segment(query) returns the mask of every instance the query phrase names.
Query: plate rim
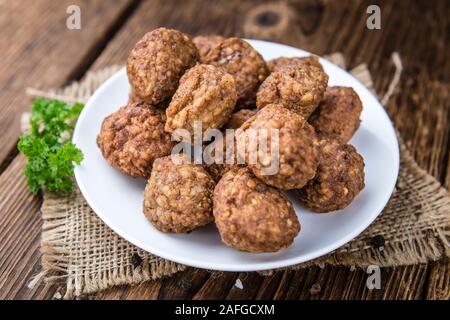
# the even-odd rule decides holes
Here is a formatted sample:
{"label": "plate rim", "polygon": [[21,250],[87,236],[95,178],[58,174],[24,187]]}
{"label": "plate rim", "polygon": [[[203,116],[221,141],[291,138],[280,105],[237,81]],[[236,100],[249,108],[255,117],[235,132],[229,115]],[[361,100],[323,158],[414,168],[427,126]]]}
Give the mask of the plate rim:
{"label": "plate rim", "polygon": [[[329,253],[341,247],[355,238],[368,228],[380,214],[389,201],[395,189],[400,167],[400,152],[398,140],[394,126],[388,115],[386,110],[379,100],[370,90],[348,71],[319,56],[321,62],[326,61],[342,71],[359,83],[378,103],[381,108],[383,116],[389,125],[390,134],[393,136],[396,148],[392,149],[393,155],[393,171],[394,176],[392,185],[383,200],[379,202],[378,206],[373,210],[374,214],[357,228],[339,240],[311,253],[282,260],[282,262],[278,261],[260,262],[254,264],[224,265],[226,264],[216,263],[212,267],[210,263],[188,258],[180,258],[174,257],[156,248],[149,248],[149,245],[138,240],[133,235],[123,231],[109,220],[108,216],[103,214],[95,204],[80,176],[80,171],[79,166],[75,166],[74,174],[78,186],[86,201],[94,212],[104,223],[121,237],[145,251],[167,260],[189,266],[204,269],[235,272],[244,272],[259,271],[283,268],[313,260]],[[125,74],[126,77],[125,67],[123,67],[106,80],[94,93],[89,99],[79,117],[72,138],[72,142],[76,144],[77,138],[79,135],[79,123],[83,122],[87,113],[85,111],[90,104],[109,87],[109,84]],[[290,50],[294,49],[307,54],[314,54],[298,48],[283,44],[269,41],[248,39],[243,39],[251,44],[258,42],[267,45],[275,45],[284,47]]]}

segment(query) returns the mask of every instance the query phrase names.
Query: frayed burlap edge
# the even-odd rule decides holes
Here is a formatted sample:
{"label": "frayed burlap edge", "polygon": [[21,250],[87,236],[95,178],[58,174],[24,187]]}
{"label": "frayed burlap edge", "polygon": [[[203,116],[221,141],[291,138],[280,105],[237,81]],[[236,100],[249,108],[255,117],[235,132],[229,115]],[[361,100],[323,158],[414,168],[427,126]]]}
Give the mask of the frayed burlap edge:
{"label": "frayed burlap edge", "polygon": [[[42,211],[44,221],[42,235],[42,270],[29,285],[33,286],[43,278],[50,283],[65,283],[65,299],[96,292],[116,285],[133,284],[156,279],[184,270],[185,266],[162,259],[139,249],[117,236],[95,216],[78,190],[70,196],[66,197],[45,193]],[[411,213],[411,220],[404,232],[390,232],[396,236],[391,239],[388,230],[383,229],[384,223],[376,224],[386,218],[386,209],[380,216],[365,232],[348,244],[328,255],[303,264],[290,267],[287,269],[297,269],[315,265],[341,265],[363,267],[374,264],[382,267],[423,263],[429,260],[436,260],[449,255],[450,199],[446,190],[441,187],[438,181],[418,167],[401,141],[401,167],[409,170],[400,170],[399,184],[396,192],[390,202],[397,201],[396,205],[405,207],[410,201],[395,198],[401,188],[409,188],[419,194],[426,194],[426,199],[420,203],[426,203],[427,208],[417,208],[416,212]],[[26,89],[29,95],[60,99],[70,102],[80,101],[85,103],[96,88],[120,68],[120,66],[112,66],[96,72],[91,72],[80,82],[59,90],[45,92],[33,89]],[[393,53],[393,60],[396,71],[388,91],[381,100],[386,103],[395,91],[402,71],[401,61],[397,53]],[[371,76],[366,65],[362,64],[350,72],[374,93]],[[330,61],[345,68],[345,58],[338,53],[327,57]],[[421,222],[420,217],[422,209],[435,214]],[[382,245],[374,245],[372,240],[377,234],[385,240]],[[100,250],[92,241],[93,234],[102,242]],[[77,221],[76,216],[88,217],[87,221]],[[398,213],[395,207],[388,213],[394,215]],[[261,272],[267,275],[277,270]],[[399,185],[405,183],[407,187]],[[84,213],[77,216],[77,212]]]}
{"label": "frayed burlap edge", "polygon": [[[63,197],[46,192],[41,210],[44,223],[42,228],[41,249],[42,256],[41,261],[43,272],[34,279],[36,283],[43,275],[48,283],[56,283],[65,282],[66,288],[64,298],[69,299],[73,297],[96,292],[117,285],[132,285],[169,276],[179,271],[183,271],[186,267],[182,265],[163,259],[148,253],[134,246],[115,234],[95,216],[90,217],[89,221],[84,220],[83,216],[94,214],[86,203],[78,189],[72,195]],[[97,227],[85,230],[92,235],[83,239],[77,239],[77,233],[82,232],[75,225],[85,226],[88,222]],[[105,257],[101,250],[110,248],[110,257]],[[71,240],[78,241],[77,247],[71,248]],[[108,238],[107,243],[97,242],[99,238],[103,239]],[[76,218],[73,217],[74,212],[80,213],[80,217]],[[73,211],[60,209],[73,207]],[[79,243],[84,243],[84,247],[78,247]],[[89,243],[89,238],[93,239],[94,243]],[[89,267],[90,272],[85,272]],[[101,264],[106,264],[106,268]]]}

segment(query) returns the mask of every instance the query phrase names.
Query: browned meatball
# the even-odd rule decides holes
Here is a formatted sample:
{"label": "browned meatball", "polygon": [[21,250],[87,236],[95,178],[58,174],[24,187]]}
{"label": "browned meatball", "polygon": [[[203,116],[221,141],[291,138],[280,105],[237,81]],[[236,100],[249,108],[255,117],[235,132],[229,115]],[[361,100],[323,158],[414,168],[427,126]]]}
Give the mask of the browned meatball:
{"label": "browned meatball", "polygon": [[145,102],[139,97],[138,97],[133,89],[131,89],[129,93],[128,104],[136,103],[141,102]]}
{"label": "browned meatball", "polygon": [[246,168],[228,171],[214,188],[214,213],[215,221],[223,242],[229,246],[242,251],[255,253],[276,252],[291,245],[294,239],[300,231],[300,225],[292,204],[279,190],[268,186],[259,180]]}
{"label": "browned meatball", "polygon": [[336,141],[323,139],[320,143],[320,161],[316,177],[307,184],[303,189],[299,190],[299,197],[301,202],[313,211],[323,213],[343,209],[348,206],[364,187],[364,161],[353,146],[345,144],[341,144]]}
{"label": "browned meatball", "polygon": [[261,109],[270,104],[279,104],[291,110],[308,119],[320,102],[327,87],[328,77],[326,73],[320,68],[312,64],[300,64],[295,66],[290,65],[283,68],[280,71],[271,73],[269,77],[263,82],[258,91],[257,96],[257,108]]}
{"label": "browned meatball", "polygon": [[212,198],[215,183],[201,165],[191,164],[181,155],[174,155],[155,160],[152,172],[144,193],[144,213],[148,220],[159,230],[163,232],[185,233],[207,224],[213,221],[212,208],[213,207]]}
{"label": "browned meatball", "polygon": [[[143,100],[131,89],[128,96],[128,100],[127,104],[139,103],[139,102],[148,104]],[[162,109],[166,109],[170,101],[168,100],[166,100],[162,102],[153,106],[156,108]]]}
{"label": "browned meatball", "polygon": [[197,63],[199,56],[198,50],[190,37],[176,30],[162,28],[158,28],[146,34],[135,46],[128,57],[127,66],[127,72],[129,81],[136,95],[150,104],[155,105],[163,101],[172,96],[178,85],[179,80],[186,70],[193,66]]}
{"label": "browned meatball", "polygon": [[262,57],[250,44],[243,40],[236,38],[228,38],[210,51],[205,59],[205,63],[212,64],[221,67],[235,78],[238,97],[238,104],[247,105],[254,104],[257,90],[262,81],[268,76],[268,70],[265,62]]}
{"label": "browned meatball", "polygon": [[329,87],[326,92],[323,100],[315,112],[311,117],[309,121],[315,129],[320,138],[330,138],[335,139],[342,143],[347,143],[351,138],[359,127],[360,123],[360,117],[362,110],[362,103],[357,93],[352,88],[346,87]]}
{"label": "browned meatball", "polygon": [[210,175],[216,183],[228,172],[237,168],[242,168],[246,166],[244,165],[235,165],[221,164],[217,164],[213,163],[213,164],[205,166],[205,169]]}
{"label": "browned meatball", "polygon": [[147,178],[150,174],[153,162],[157,158],[170,154],[173,146],[170,135],[164,132],[164,126],[166,118],[164,111],[156,108],[144,102],[135,102],[121,108],[116,112],[107,117],[103,122],[101,127],[101,131],[97,138],[97,143],[105,159],[114,167],[134,177],[142,177]]}
{"label": "browned meatball", "polygon": [[[232,139],[232,143],[227,139],[224,132],[224,136],[216,140],[207,146],[205,150],[214,162],[212,163],[207,163],[205,162],[204,166],[211,176],[216,182],[220,180],[223,175],[230,170],[234,169],[236,167],[245,167],[245,161],[238,162],[236,150],[236,143],[233,135]],[[221,148],[222,152],[216,152],[216,150],[220,150]]]}
{"label": "browned meatball", "polygon": [[276,72],[281,70],[286,67],[291,66],[302,66],[306,64],[315,66],[321,69],[323,69],[322,65],[321,65],[317,56],[310,55],[312,56],[302,57],[282,57],[271,60],[267,62],[267,65],[271,73],[272,72]]}
{"label": "browned meatball", "polygon": [[256,114],[256,111],[248,109],[243,109],[238,111],[231,115],[230,119],[224,126],[225,129],[237,129],[241,127],[243,123],[247,121],[249,119]]}
{"label": "browned meatball", "polygon": [[225,173],[229,171],[232,167],[224,164],[218,164],[214,163],[212,164],[206,165],[204,166],[206,171],[208,172],[215,182],[217,182],[222,178]]}
{"label": "browned meatball", "polygon": [[[215,162],[211,164],[206,164],[205,167],[215,181],[219,181],[224,174],[236,166],[241,167],[245,166],[245,163],[237,163],[236,146],[235,140],[232,147],[230,147],[225,136],[226,132],[227,131],[223,130],[223,137],[212,143],[208,146],[219,148],[221,143],[223,150],[221,154],[216,154],[215,152],[211,152],[212,156],[215,157]],[[241,127],[243,123],[249,119],[257,113],[253,110],[247,109],[242,109],[232,115],[228,123],[224,125],[224,129],[237,129]],[[229,154],[227,159],[227,153]]]}
{"label": "browned meatball", "polygon": [[[245,148],[238,148],[238,154],[245,159],[246,163],[257,177],[269,185],[285,190],[301,188],[314,177],[318,163],[318,140],[313,128],[304,118],[293,112],[278,105],[268,105],[241,126],[242,132],[236,132],[238,142],[245,144]],[[266,151],[261,146],[261,141],[267,145]],[[264,138],[264,129],[267,133],[267,138]],[[278,144],[275,138],[278,133]],[[256,133],[258,139],[254,138]]]}
{"label": "browned meatball", "polygon": [[218,35],[201,35],[193,38],[193,41],[199,50],[200,60],[201,63],[205,63],[207,54],[215,47],[225,40],[226,39],[222,36]]}
{"label": "browned meatball", "polygon": [[237,97],[234,78],[221,69],[211,65],[199,65],[189,70],[181,79],[179,86],[169,106],[166,111],[167,121],[165,128],[166,132],[172,132],[178,129],[186,129],[194,136],[195,122],[201,123],[203,132],[209,129],[221,128],[229,119],[234,109]]}

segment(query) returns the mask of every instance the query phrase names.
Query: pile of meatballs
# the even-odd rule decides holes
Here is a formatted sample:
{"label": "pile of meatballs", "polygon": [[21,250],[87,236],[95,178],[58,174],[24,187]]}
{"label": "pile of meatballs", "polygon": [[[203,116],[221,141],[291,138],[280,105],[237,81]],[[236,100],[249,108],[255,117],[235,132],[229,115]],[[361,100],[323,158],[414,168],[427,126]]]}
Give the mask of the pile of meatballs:
{"label": "pile of meatballs", "polygon": [[[362,104],[356,92],[349,87],[328,87],[328,77],[316,56],[284,58],[267,61],[246,41],[236,38],[225,38],[221,36],[199,36],[192,38],[177,30],[158,28],[148,33],[134,46],[127,60],[127,73],[131,89],[128,103],[103,120],[97,143],[104,157],[111,166],[131,176],[149,179],[144,192],[143,212],[148,220],[161,232],[186,233],[214,221],[224,243],[238,250],[251,253],[276,252],[291,245],[300,230],[300,224],[292,203],[284,194],[284,190],[293,190],[301,204],[318,214],[346,208],[364,187],[364,160],[355,148],[347,143],[359,127]],[[177,129],[184,129],[194,135],[194,121],[201,121],[202,129],[239,129],[233,138],[247,145],[243,152],[237,149],[235,157],[248,158],[248,153],[254,151],[245,134],[248,130],[278,129],[279,170],[273,175],[263,174],[270,162],[263,154],[256,162],[240,164],[195,164],[184,154],[170,155],[177,141],[172,141],[172,133]]]}

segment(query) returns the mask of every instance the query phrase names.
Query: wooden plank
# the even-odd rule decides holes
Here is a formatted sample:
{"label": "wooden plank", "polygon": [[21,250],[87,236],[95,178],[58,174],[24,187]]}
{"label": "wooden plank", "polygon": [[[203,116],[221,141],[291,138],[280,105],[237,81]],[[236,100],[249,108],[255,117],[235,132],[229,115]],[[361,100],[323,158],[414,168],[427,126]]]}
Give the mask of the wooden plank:
{"label": "wooden plank", "polygon": [[[0,41],[2,45],[0,71],[0,90],[2,94],[0,121],[0,168],[14,148],[19,136],[19,121],[21,112],[29,108],[31,99],[25,96],[25,88],[29,86],[37,88],[46,88],[58,87],[67,82],[73,80],[72,76],[80,72],[84,73],[88,63],[97,55],[104,38],[117,24],[124,12],[134,4],[133,0],[92,1],[84,0],[65,0],[61,1],[41,0],[32,0],[16,1],[10,0],[0,2]],[[66,27],[67,11],[68,5],[79,5],[81,12],[81,30],[70,30]]]}
{"label": "wooden plank", "polygon": [[183,272],[177,274],[173,277],[168,278],[161,281],[161,286],[160,291],[158,295],[158,299],[168,300],[175,299],[191,299],[199,289],[203,287],[207,280],[211,277],[211,273],[205,270],[192,268],[189,268]]}
{"label": "wooden plank", "polygon": [[41,202],[40,198],[32,197],[25,186],[25,179],[22,174],[18,175],[21,171],[24,161],[24,157],[18,157],[13,162],[0,177],[1,194],[0,213],[0,299],[8,298],[14,296],[22,287],[26,286],[26,282],[30,277],[33,271],[38,258],[36,253],[39,249],[39,237],[41,225],[41,221],[39,213],[39,209]]}
{"label": "wooden plank", "polygon": [[450,300],[450,259],[444,259],[446,260],[436,263],[432,264],[429,276],[429,280],[426,291],[426,298],[432,300]]}
{"label": "wooden plank", "polygon": [[154,300],[158,299],[158,294],[160,290],[162,283],[161,281],[151,281],[153,282],[147,284],[143,284],[133,287],[128,290],[125,289],[123,294],[122,299],[131,300],[141,299],[142,300]]}
{"label": "wooden plank", "polygon": [[[343,267],[327,267],[323,268],[315,267],[297,271],[281,271],[266,277],[254,272],[248,273],[216,273],[205,281],[199,273],[207,272],[193,269],[188,270],[173,277],[160,282],[160,288],[153,282],[140,285],[138,289],[130,287],[126,288],[114,288],[92,297],[98,299],[146,299],[150,296],[144,293],[146,287],[151,292],[159,291],[158,299],[248,299],[269,300],[273,299],[282,300],[319,300],[338,299],[353,300],[357,299],[382,300],[420,300],[426,285],[425,279],[427,274],[427,268],[425,264],[416,266],[381,269],[381,288],[369,290],[366,285],[368,274],[363,270],[353,270]],[[441,296],[448,287],[442,280],[439,285]],[[239,288],[235,285],[238,278],[242,281],[243,289]],[[202,286],[198,284],[204,282]]]}
{"label": "wooden plank", "polygon": [[[378,2],[382,10],[382,31],[370,31],[365,28],[365,11],[370,1],[288,1],[292,21],[288,29],[269,34],[271,39],[304,48],[318,54],[342,51],[348,58],[349,66],[355,66],[362,62],[368,62],[373,75],[377,91],[382,93],[386,91],[393,72],[393,66],[390,58],[392,51],[397,50],[401,53],[405,69],[401,84],[401,90],[388,104],[387,109],[411,147],[419,163],[441,180],[448,175],[448,124],[444,121],[448,115],[448,62],[442,49],[449,22],[439,18],[427,19],[423,17],[437,16],[448,7],[444,0],[430,4],[425,1],[414,3],[383,1]],[[426,287],[427,266],[382,269],[382,290],[368,290],[365,285],[367,274],[363,271],[352,271],[348,268],[331,267],[279,272],[270,277],[263,277],[255,273],[245,274],[228,273],[211,276],[206,271],[191,269],[163,281],[144,284],[136,288],[120,287],[92,296],[99,299],[120,298],[143,299],[156,296],[163,299],[180,298],[201,298],[313,299],[420,299],[424,292],[432,292],[436,288],[446,288],[440,278],[442,266],[437,264],[436,271],[430,273],[430,286]],[[192,34],[205,33],[269,38],[268,33],[261,32],[254,35],[243,29],[247,16],[258,4],[254,2],[225,1],[215,2],[161,0],[142,3],[128,21],[112,40],[93,65],[94,70],[113,63],[124,63],[131,47],[145,32],[162,25],[179,29]],[[52,297],[54,293],[44,287],[27,296],[17,279],[12,285],[0,276],[0,284],[6,284],[7,296],[28,297]],[[20,227],[11,226],[10,215],[5,219],[9,237],[15,238]],[[13,215],[32,215],[36,208],[18,208]],[[19,175],[19,168],[15,160],[12,167],[8,169],[8,176]],[[8,250],[23,251],[20,245],[10,243]],[[235,281],[239,278],[243,283],[244,289],[235,288]],[[16,193],[24,192],[25,187],[23,182],[16,187]],[[15,268],[9,256],[3,260],[10,264],[9,272]],[[410,34],[412,29],[417,30],[417,35]],[[3,221],[0,217],[0,237]],[[418,41],[426,35],[427,41]],[[12,196],[11,202],[20,202]],[[32,224],[35,233],[39,229]],[[25,226],[27,221],[18,221]]]}
{"label": "wooden plank", "polygon": [[238,274],[229,272],[214,272],[209,278],[206,282],[198,291],[193,297],[194,300],[201,300],[205,299],[220,300],[225,299],[230,291],[235,285]]}
{"label": "wooden plank", "polygon": [[[0,38],[2,42],[9,44],[2,49],[2,62],[0,66],[0,86],[2,94],[0,121],[0,170],[4,171],[0,177],[0,298],[51,298],[56,289],[41,285],[34,290],[28,290],[27,284],[33,274],[39,270],[39,246],[41,222],[39,211],[41,199],[33,196],[27,191],[25,179],[22,173],[24,158],[20,156],[14,158],[14,150],[19,134],[19,121],[20,113],[29,107],[30,100],[24,96],[25,86],[33,86],[39,88],[57,87],[71,80],[70,75],[75,73],[96,52],[98,45],[120,20],[123,14],[133,6],[135,2],[128,0],[114,0],[112,4],[101,1],[34,1],[4,1],[0,3]],[[73,4],[81,7],[82,30],[68,30],[65,26],[67,7]]]}
{"label": "wooden plank", "polygon": [[277,272],[273,275],[264,277],[261,285],[256,295],[255,299],[260,300],[265,300],[272,299],[277,291],[279,284],[285,272],[286,271],[279,271],[281,272]]}
{"label": "wooden plank", "polygon": [[227,300],[250,299],[255,299],[265,278],[259,274],[255,272],[246,272],[244,273],[239,273],[237,279],[241,280],[242,288],[235,285],[230,290],[226,298]]}

